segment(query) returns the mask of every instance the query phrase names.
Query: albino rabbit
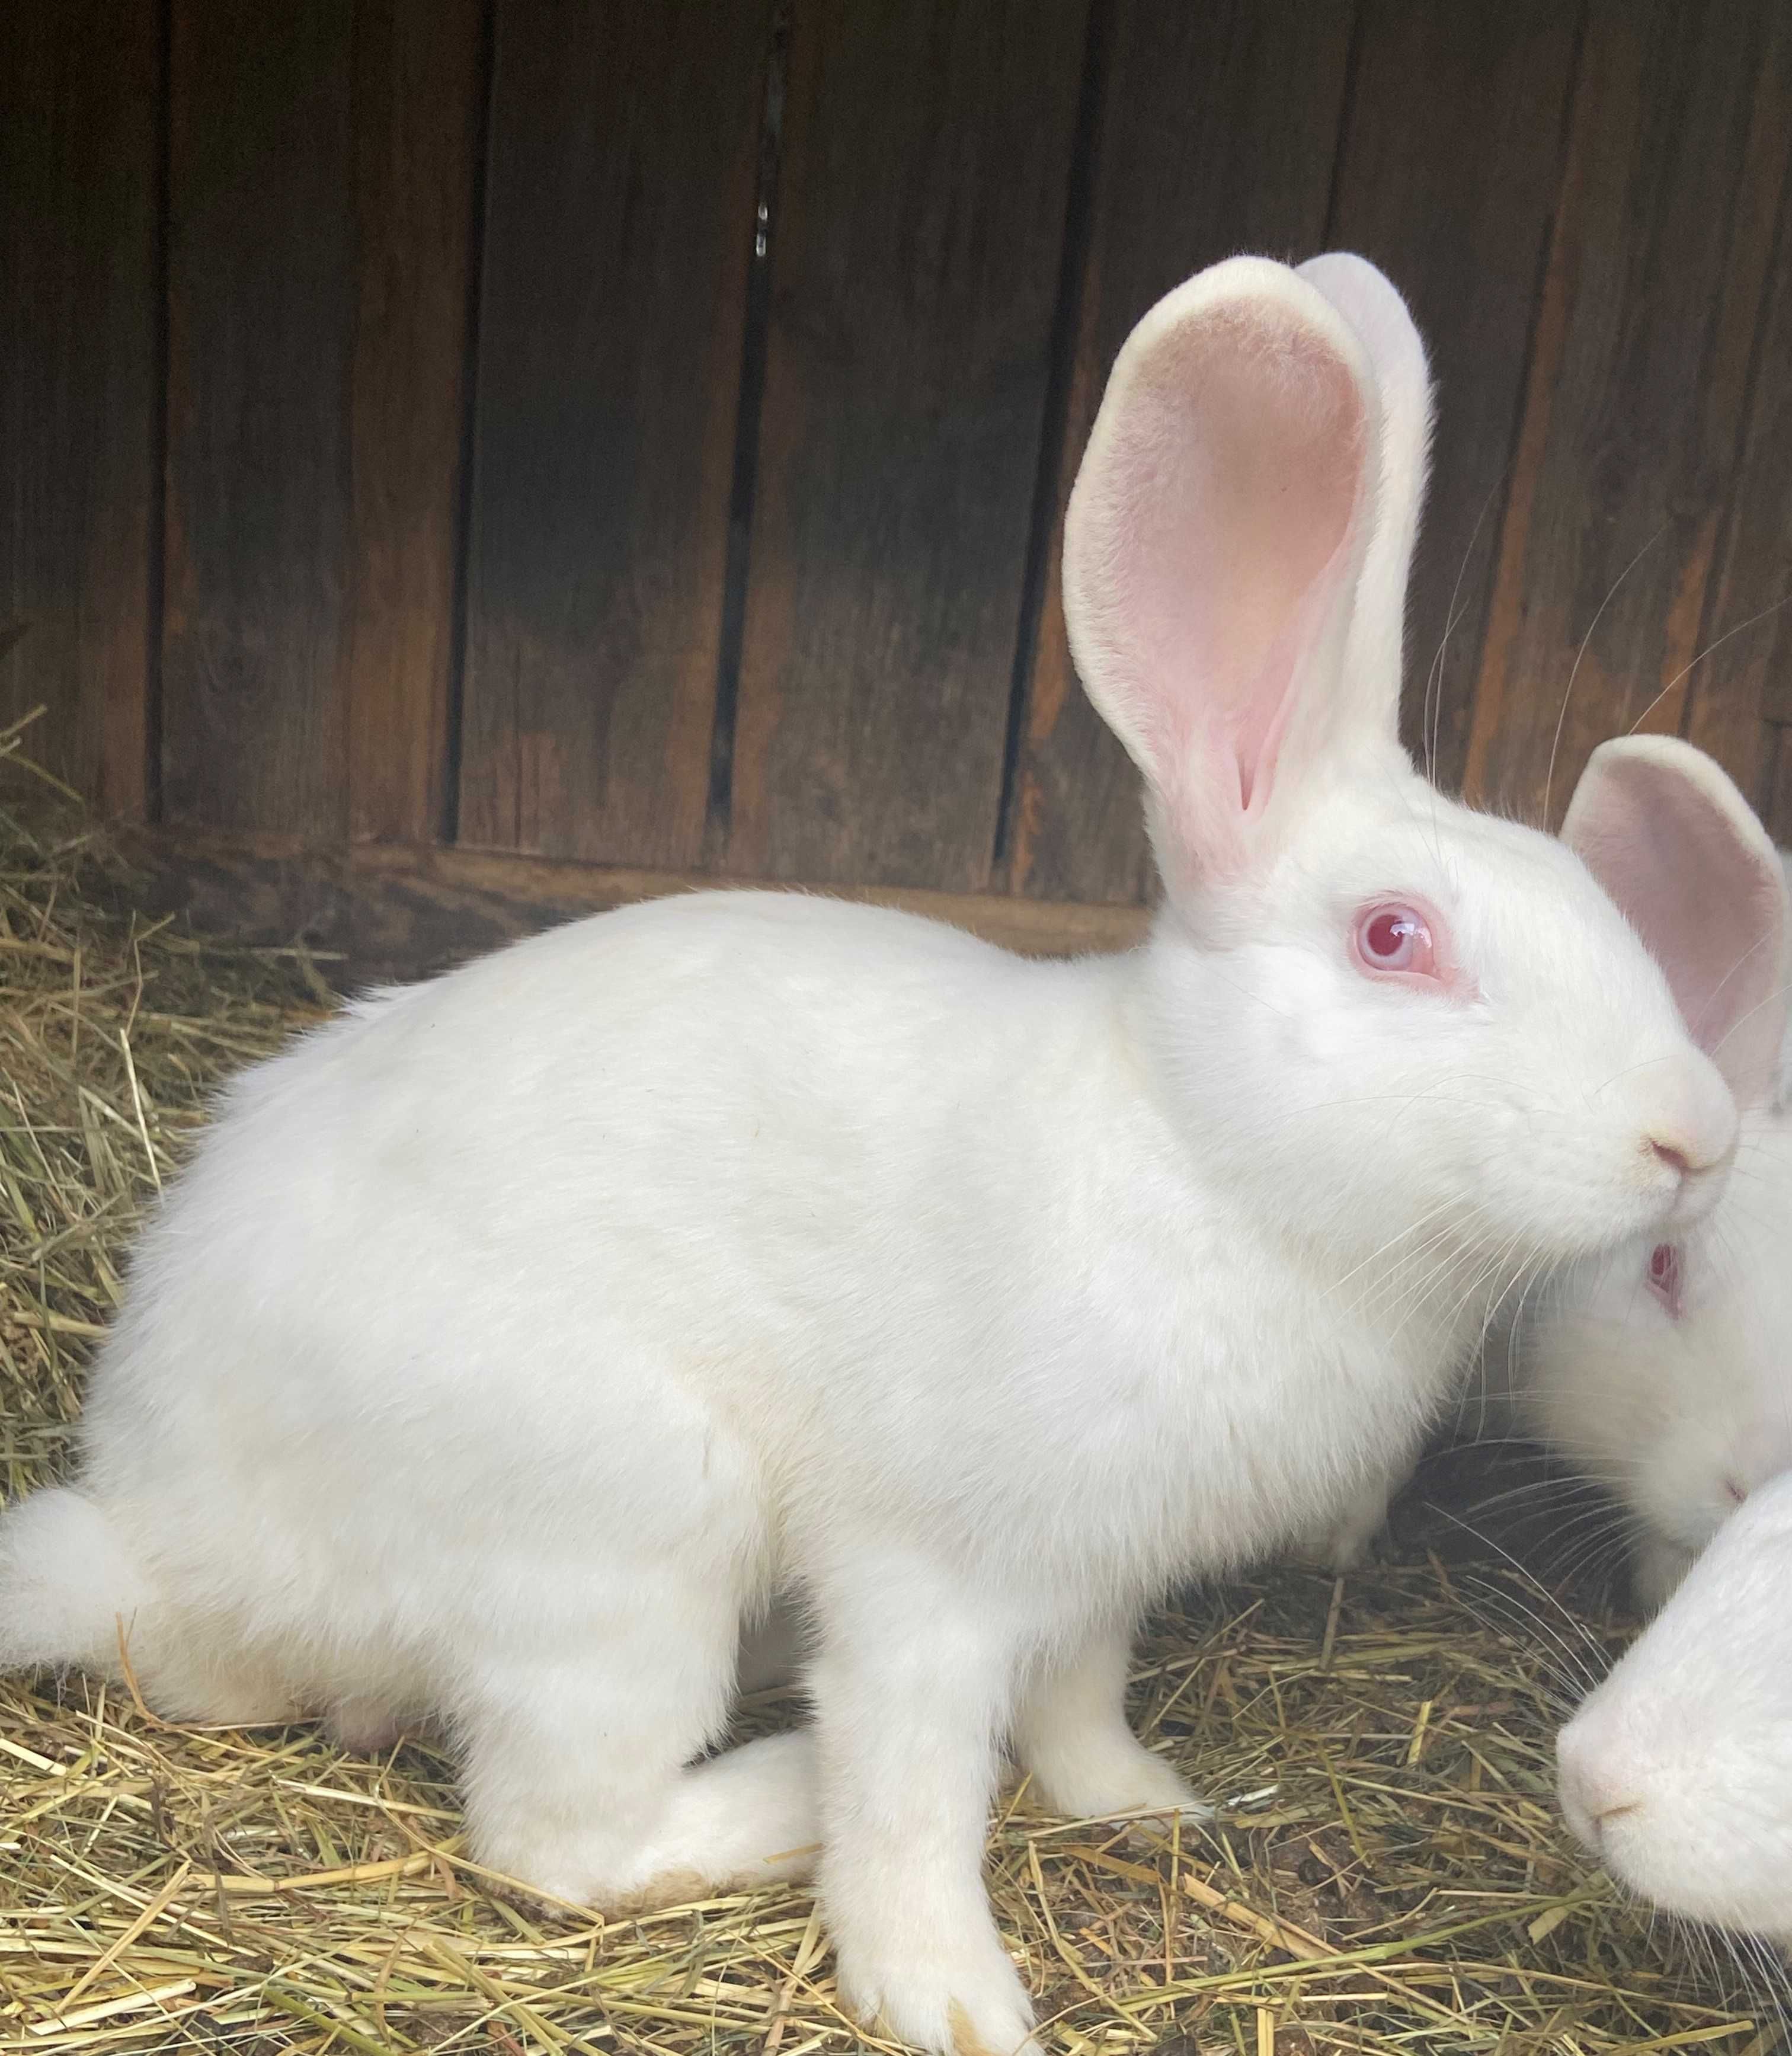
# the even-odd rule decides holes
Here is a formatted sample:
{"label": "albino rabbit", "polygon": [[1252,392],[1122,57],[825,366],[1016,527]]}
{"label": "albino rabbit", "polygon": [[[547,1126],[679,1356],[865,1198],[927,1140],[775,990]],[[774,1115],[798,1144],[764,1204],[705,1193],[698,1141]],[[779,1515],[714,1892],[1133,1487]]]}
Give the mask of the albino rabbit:
{"label": "albino rabbit", "polygon": [[1792,1473],[1766,1484],[1727,1520],[1660,1612],[1558,1736],[1559,1793],[1569,1823],[1614,1876],[1658,1905],[1675,1912],[1792,1946]]}
{"label": "albino rabbit", "polygon": [[[1738,1166],[1705,1218],[1668,1241],[1644,1236],[1547,1276],[1497,1319],[1476,1381],[1463,1397],[1457,1433],[1521,1433],[1551,1445],[1605,1486],[1628,1511],[1636,1528],[1633,1583],[1644,1611],[1656,1609],[1723,1520],[1761,1481],[1792,1466],[1792,1040],[1784,985],[1761,1001],[1748,1059],[1735,1051],[1728,1070],[1742,1109]],[[1629,906],[1653,890],[1646,874],[1683,876],[1686,822],[1643,808],[1626,849],[1614,850],[1608,882]],[[1356,1503],[1300,1541],[1302,1553],[1342,1569],[1359,1560],[1411,1467],[1399,1464],[1385,1482],[1371,1480]],[[1748,946],[1766,966],[1792,967],[1792,858],[1781,855],[1783,876],[1760,873],[1764,903],[1747,917],[1761,939]],[[1563,832],[1610,810],[1605,785],[1614,769],[1659,749],[1642,737],[1606,745],[1593,756]],[[1714,799],[1739,818],[1747,804],[1714,765],[1704,772]]]}
{"label": "albino rabbit", "polygon": [[[233,1722],[328,1706],[357,1728],[401,1707],[444,1715],[458,1746],[478,1858],[562,1897],[621,1907],[818,1868],[845,1998],[926,2049],[1009,2052],[1028,2041],[1031,2007],[984,1899],[979,1859],[1005,1736],[1048,1803],[1073,1816],[1191,1805],[1181,1778],[1128,1732],[1122,1705],[1130,1634],[1169,1580],[1255,1558],[1336,1507],[1423,1431],[1517,1275],[1635,1237],[1682,1235],[1727,1174],[1736,1118],[1723,1075],[1762,989],[1749,967],[1711,991],[1700,924],[1652,932],[1667,978],[1571,849],[1432,792],[1397,742],[1403,590],[1420,503],[1429,405],[1423,351],[1399,296],[1360,259],[1332,255],[1301,271],[1241,258],[1201,274],[1148,314],[1119,358],[1068,512],[1064,583],[1079,670],[1144,774],[1166,902],[1147,947],[1112,959],[1028,963],[922,920],[803,896],[719,893],[634,907],[544,935],[425,986],[374,997],[242,1080],[141,1247],[127,1305],[94,1370],[79,1484],[31,1498],[0,1524],[0,1663],[118,1665],[120,1631],[149,1702],[174,1717]],[[695,1762],[726,1719],[740,1630],[784,1587],[814,1622],[813,1727]],[[1653,797],[1697,825],[1687,860],[1728,906],[1749,907],[1761,856],[1683,746],[1638,765]],[[1687,1037],[1676,994],[1719,1059]]]}
{"label": "albino rabbit", "polygon": [[[1786,1038],[1787,995],[1782,983],[1758,1015],[1762,1044],[1752,1065],[1729,1066],[1742,1113],[1738,1161],[1719,1204],[1703,1220],[1665,1237],[1642,1236],[1577,1266],[1535,1294],[1507,1342],[1489,1350],[1489,1383],[1519,1423],[1612,1489],[1636,1522],[1636,1591],[1646,1611],[1660,1605],[1724,1520],[1764,1480],[1792,1467],[1792,1041]],[[1641,854],[1668,869],[1676,862],[1671,828],[1650,825]],[[1778,879],[1781,943],[1761,952],[1784,971],[1790,877]]]}

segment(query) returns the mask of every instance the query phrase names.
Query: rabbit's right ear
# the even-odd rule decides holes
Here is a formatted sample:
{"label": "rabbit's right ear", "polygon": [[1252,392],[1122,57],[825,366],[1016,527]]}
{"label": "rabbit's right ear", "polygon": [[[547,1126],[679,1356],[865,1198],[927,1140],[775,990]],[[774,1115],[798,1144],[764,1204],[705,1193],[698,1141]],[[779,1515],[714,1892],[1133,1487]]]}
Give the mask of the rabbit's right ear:
{"label": "rabbit's right ear", "polygon": [[1594,751],[1575,789],[1561,832],[1661,964],[1691,1037],[1712,1058],[1741,1106],[1770,1101],[1779,1085],[1792,963],[1792,899],[1787,873],[1770,836],[1727,774],[1703,752],[1675,737],[1640,734],[1610,740]]}
{"label": "rabbit's right ear", "polygon": [[1381,492],[1380,409],[1375,365],[1348,318],[1320,284],[1267,260],[1241,257],[1211,267],[1170,295],[1139,324],[1116,362],[1066,514],[1064,595],[1072,651],[1088,695],[1145,774],[1154,839],[1171,890],[1231,880],[1267,862],[1323,760],[1368,745],[1398,748],[1399,648],[1391,666],[1346,665],[1353,603]]}

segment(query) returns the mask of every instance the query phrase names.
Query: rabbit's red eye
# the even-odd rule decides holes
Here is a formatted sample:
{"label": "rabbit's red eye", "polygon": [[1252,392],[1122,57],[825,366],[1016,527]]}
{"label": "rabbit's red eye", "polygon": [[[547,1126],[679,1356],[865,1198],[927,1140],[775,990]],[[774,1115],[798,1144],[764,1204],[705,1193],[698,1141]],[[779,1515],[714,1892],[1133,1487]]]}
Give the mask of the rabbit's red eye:
{"label": "rabbit's red eye", "polygon": [[1354,935],[1355,953],[1360,967],[1371,972],[1419,978],[1437,978],[1439,975],[1431,922],[1414,907],[1401,903],[1383,903],[1366,909],[1358,918]]}
{"label": "rabbit's red eye", "polygon": [[1648,1261],[1648,1278],[1650,1288],[1671,1315],[1678,1318],[1681,1311],[1682,1286],[1682,1257],[1678,1246],[1664,1243],[1652,1248]]}

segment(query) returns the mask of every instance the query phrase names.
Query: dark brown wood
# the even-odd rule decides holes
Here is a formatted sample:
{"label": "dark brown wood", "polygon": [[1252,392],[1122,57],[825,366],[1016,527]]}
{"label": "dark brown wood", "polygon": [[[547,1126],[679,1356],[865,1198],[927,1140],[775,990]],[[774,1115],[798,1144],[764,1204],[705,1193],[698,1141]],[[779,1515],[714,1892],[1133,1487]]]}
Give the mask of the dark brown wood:
{"label": "dark brown wood", "polygon": [[442,832],[448,797],[448,736],[468,330],[469,271],[484,93],[484,0],[362,0],[355,14],[353,57],[358,292],[352,374],[346,607],[340,693],[349,712],[349,832],[358,839],[430,840]]}
{"label": "dark brown wood", "polygon": [[697,860],[703,840],[764,65],[771,23],[768,0],[654,0],[653,6],[590,6],[586,0],[507,0],[499,11],[477,395],[460,827],[464,842],[560,855],[683,865]]}
{"label": "dark brown wood", "polygon": [[[1113,358],[1131,328],[1157,299],[1189,274],[1241,248],[1285,257],[1308,255],[1320,245],[1341,115],[1353,8],[1346,0],[1233,0],[1191,7],[1182,0],[1117,0],[1057,505],[1064,507]],[[1064,638],[1059,573],[1061,531],[1054,530],[1037,654],[1025,710],[1012,834],[1010,881],[1018,892],[1099,900],[1134,900],[1145,891],[1148,866],[1136,775],[1077,686]]]}
{"label": "dark brown wood", "polygon": [[[321,848],[288,836],[225,836],[207,829],[138,830],[122,846],[144,876],[136,902],[154,913],[178,912],[197,933],[264,947],[302,945],[320,958],[326,974],[342,986],[434,971],[553,923],[638,900],[701,888],[717,882],[697,874],[586,865],[458,848],[429,848],[368,843]],[[831,888],[834,897],[896,907],[950,923],[1024,955],[1053,955],[1129,948],[1143,939],[1148,919],[1143,909],[1032,902],[998,894],[955,895],[883,887]]]}
{"label": "dark brown wood", "polygon": [[795,16],[746,625],[736,731],[729,870],[746,874],[977,889],[989,880],[999,805],[1007,703],[1036,470],[1085,36],[1084,0],[812,0]]}
{"label": "dark brown wood", "polygon": [[1722,514],[1735,462],[1769,247],[1759,195],[1781,190],[1792,130],[1761,85],[1771,57],[1777,0],[1711,7],[1693,0],[1595,0],[1589,14],[1568,155],[1470,737],[1466,782],[1471,793],[1557,820],[1585,757],[1601,738],[1636,725],[1672,730],[1680,726],[1687,667],[1697,652]]}
{"label": "dark brown wood", "polygon": [[[1772,806],[1778,740],[1769,722],[1792,722],[1792,176],[1774,192],[1765,177],[1745,181],[1744,203],[1753,212],[1737,227],[1738,247],[1761,253],[1767,263],[1762,317],[1749,376],[1750,405],[1739,464],[1730,492],[1718,575],[1701,635],[1701,653],[1687,678],[1684,733],[1723,762],[1758,808]],[[1792,19],[1782,10],[1774,18],[1758,85],[1755,133],[1762,138],[1792,126]]]}
{"label": "dark brown wood", "polygon": [[56,6],[21,2],[0,10],[0,728],[45,704],[25,746],[34,759],[116,814],[140,816],[145,808],[151,540],[155,492],[156,97],[160,63],[156,10],[136,0],[67,0]]}
{"label": "dark brown wood", "polygon": [[1427,342],[1439,402],[1430,489],[1409,597],[1403,726],[1409,745],[1447,788],[1461,782],[1469,721],[1547,233],[1556,196],[1581,10],[1559,0],[1503,0],[1498,6],[1439,6],[1434,0],[1366,0],[1327,239],[1373,259],[1402,287]]}
{"label": "dark brown wood", "polygon": [[168,817],[219,825],[341,835],[347,830],[346,726],[339,669],[349,515],[346,395],[352,357],[354,289],[350,0],[270,6],[262,0],[173,0],[166,596],[163,677],[164,797]]}
{"label": "dark brown wood", "polygon": [[1792,723],[1778,725],[1770,730],[1768,793],[1762,815],[1770,832],[1782,848],[1792,848]]}

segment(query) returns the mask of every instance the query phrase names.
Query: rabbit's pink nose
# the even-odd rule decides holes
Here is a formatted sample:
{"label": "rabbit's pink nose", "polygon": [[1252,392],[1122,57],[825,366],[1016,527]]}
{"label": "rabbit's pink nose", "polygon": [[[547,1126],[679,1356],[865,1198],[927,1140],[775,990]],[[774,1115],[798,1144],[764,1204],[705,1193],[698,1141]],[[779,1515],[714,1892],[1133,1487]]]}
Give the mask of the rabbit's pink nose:
{"label": "rabbit's pink nose", "polygon": [[1728,1163],[1738,1133],[1734,1117],[1727,1109],[1714,1118],[1659,1121],[1647,1129],[1643,1138],[1644,1151],[1653,1160],[1683,1180],[1719,1170]]}
{"label": "rabbit's pink nose", "polygon": [[1633,1109],[1636,1148],[1652,1184],[1666,1174],[1674,1180],[1675,1195],[1708,1200],[1717,1180],[1707,1174],[1719,1172],[1729,1164],[1735,1146],[1739,1121],[1734,1099],[1715,1068],[1703,1058],[1690,1058],[1640,1066],[1612,1084]]}
{"label": "rabbit's pink nose", "polygon": [[1639,1810],[1644,1801],[1621,1766],[1578,1722],[1571,1722],[1557,1736],[1558,1797],[1565,1820],[1578,1839],[1596,1854],[1602,1852],[1606,1828],[1612,1821]]}

